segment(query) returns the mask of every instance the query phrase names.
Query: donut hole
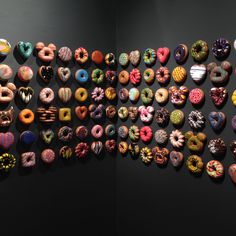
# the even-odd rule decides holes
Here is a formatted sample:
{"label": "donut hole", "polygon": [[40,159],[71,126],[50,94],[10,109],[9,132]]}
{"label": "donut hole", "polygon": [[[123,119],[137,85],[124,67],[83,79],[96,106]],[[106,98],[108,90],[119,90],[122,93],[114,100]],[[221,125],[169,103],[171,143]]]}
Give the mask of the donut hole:
{"label": "donut hole", "polygon": [[192,161],[192,166],[196,167],[197,165],[197,161],[195,160]]}
{"label": "donut hole", "polygon": [[200,45],[196,45],[195,50],[196,53],[198,53],[202,51],[202,47]]}
{"label": "donut hole", "polygon": [[160,77],[164,77],[165,74],[164,71],[160,71]]}
{"label": "donut hole", "polygon": [[32,158],[30,156],[26,158],[26,162],[31,162]]}
{"label": "donut hole", "polygon": [[2,93],[2,97],[8,97],[9,93],[7,91],[3,91]]}
{"label": "donut hole", "polygon": [[177,143],[179,140],[178,136],[174,136],[174,139]]}
{"label": "donut hole", "polygon": [[24,117],[25,118],[27,119],[30,118],[30,114],[25,114]]}
{"label": "donut hole", "polygon": [[80,58],[83,58],[84,57],[84,53],[82,52],[80,52],[79,55]]}

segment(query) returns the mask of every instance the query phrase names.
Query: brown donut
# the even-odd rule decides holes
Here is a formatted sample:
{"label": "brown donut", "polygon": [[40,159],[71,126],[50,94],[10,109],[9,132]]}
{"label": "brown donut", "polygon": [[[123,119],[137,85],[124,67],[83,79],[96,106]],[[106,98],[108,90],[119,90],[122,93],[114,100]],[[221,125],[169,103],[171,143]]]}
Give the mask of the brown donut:
{"label": "brown donut", "polygon": [[77,106],[75,109],[75,113],[77,117],[81,120],[85,120],[87,116],[88,112],[88,108],[85,106]]}
{"label": "brown donut", "polygon": [[129,72],[125,70],[122,70],[119,74],[119,80],[120,84],[124,85],[128,84],[129,80]]}

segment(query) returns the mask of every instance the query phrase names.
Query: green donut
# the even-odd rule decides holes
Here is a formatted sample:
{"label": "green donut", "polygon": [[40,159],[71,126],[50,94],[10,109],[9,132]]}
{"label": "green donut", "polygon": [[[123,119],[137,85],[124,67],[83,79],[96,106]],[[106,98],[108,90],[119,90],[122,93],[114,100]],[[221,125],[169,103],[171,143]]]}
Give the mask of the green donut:
{"label": "green donut", "polygon": [[132,125],[129,129],[129,137],[131,141],[136,142],[138,141],[140,136],[140,132],[138,126],[134,125]]}
{"label": "green donut", "polygon": [[148,84],[152,84],[154,80],[155,76],[155,73],[153,69],[149,68],[147,68],[143,73],[143,77],[146,83]]}
{"label": "green donut", "polygon": [[129,55],[126,53],[121,53],[119,57],[119,61],[120,65],[125,67],[126,66],[129,64]]}
{"label": "green donut", "polygon": [[173,125],[180,126],[184,121],[184,114],[181,110],[177,109],[173,111],[172,110],[170,117],[170,119]]}
{"label": "green donut", "polygon": [[207,59],[209,52],[209,48],[207,42],[206,42],[202,40],[199,40],[197,41],[192,45],[191,50],[191,55],[195,61],[200,62],[201,62]]}
{"label": "green donut", "polygon": [[19,41],[17,45],[17,48],[20,54],[24,59],[28,59],[33,51],[33,47],[31,43],[29,42],[27,42]]}
{"label": "green donut", "polygon": [[94,69],[92,72],[92,81],[97,84],[101,84],[104,80],[105,75],[103,71],[102,70],[97,68],[98,69]]}
{"label": "green donut", "polygon": [[143,104],[147,105],[151,103],[152,103],[154,95],[153,91],[149,88],[145,88],[143,89],[142,89],[141,93],[141,97]]}
{"label": "green donut", "polygon": [[157,58],[156,51],[154,49],[148,48],[147,48],[144,53],[143,55],[143,59],[145,63],[145,64],[150,66],[154,64],[156,61],[156,56]]}

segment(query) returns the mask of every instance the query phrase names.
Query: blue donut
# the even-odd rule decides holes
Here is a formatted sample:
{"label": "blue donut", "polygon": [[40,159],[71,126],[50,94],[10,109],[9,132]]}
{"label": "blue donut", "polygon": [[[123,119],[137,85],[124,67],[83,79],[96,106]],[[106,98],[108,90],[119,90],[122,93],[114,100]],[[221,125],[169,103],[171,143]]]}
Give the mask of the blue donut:
{"label": "blue donut", "polygon": [[224,113],[222,112],[214,112],[214,111],[210,113],[208,117],[211,127],[215,130],[219,130],[224,126],[226,119],[226,117]]}
{"label": "blue donut", "polygon": [[188,49],[186,45],[184,44],[180,44],[175,48],[174,53],[174,57],[175,59],[178,64],[183,64],[186,60],[188,56]]}
{"label": "blue donut", "polygon": [[80,83],[86,83],[88,80],[88,74],[86,70],[82,69],[78,69],[75,74],[75,79]]}

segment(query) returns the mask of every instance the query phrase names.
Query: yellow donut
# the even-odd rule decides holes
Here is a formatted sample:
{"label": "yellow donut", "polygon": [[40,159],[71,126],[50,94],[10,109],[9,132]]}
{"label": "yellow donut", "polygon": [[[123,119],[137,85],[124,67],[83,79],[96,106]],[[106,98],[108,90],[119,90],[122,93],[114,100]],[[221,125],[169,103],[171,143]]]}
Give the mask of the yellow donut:
{"label": "yellow donut", "polygon": [[235,107],[236,105],[236,91],[235,89],[231,97],[232,102]]}
{"label": "yellow donut", "polygon": [[186,80],[187,74],[187,73],[185,68],[181,66],[176,66],[178,67],[175,67],[172,73],[172,76],[175,82],[178,83],[182,83]]}
{"label": "yellow donut", "polygon": [[109,99],[110,101],[115,99],[116,97],[116,92],[115,88],[111,87],[107,87],[109,88],[106,88],[105,93],[105,95],[108,101]]}
{"label": "yellow donut", "polygon": [[88,93],[86,89],[85,88],[81,88],[81,87],[77,89],[75,93],[75,99],[80,102],[82,102],[86,101],[86,100],[88,97]]}
{"label": "yellow donut", "polygon": [[59,120],[62,121],[71,121],[71,108],[60,108],[59,111]]}

